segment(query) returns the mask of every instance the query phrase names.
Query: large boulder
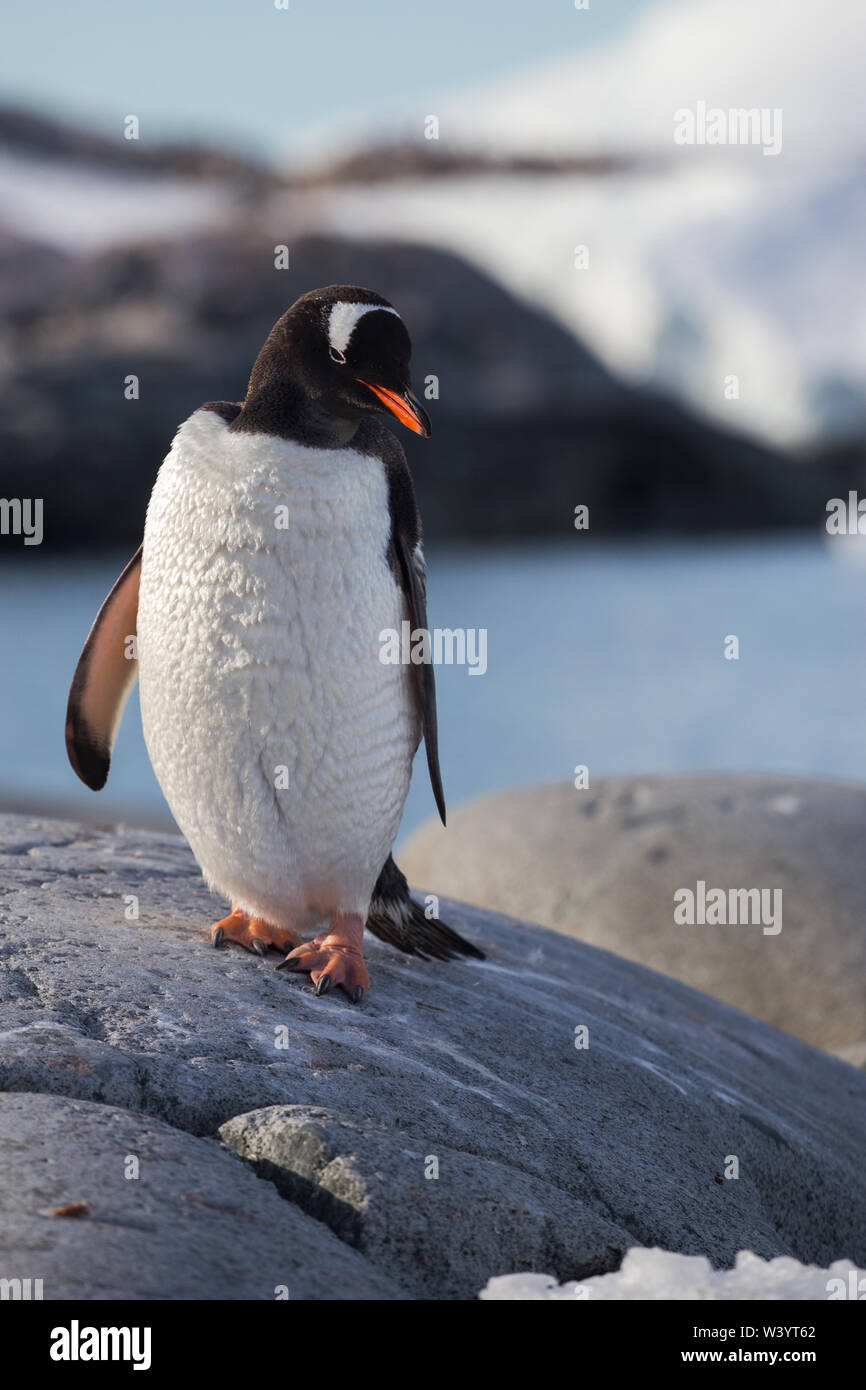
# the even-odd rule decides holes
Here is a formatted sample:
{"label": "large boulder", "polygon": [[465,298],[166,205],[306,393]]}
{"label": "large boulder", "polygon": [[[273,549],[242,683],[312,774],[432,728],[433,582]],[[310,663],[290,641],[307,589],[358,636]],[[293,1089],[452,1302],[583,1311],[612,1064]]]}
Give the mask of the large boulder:
{"label": "large boulder", "polygon": [[[577,791],[570,783],[501,792],[455,808],[446,834],[438,823],[422,826],[403,850],[401,861],[412,882],[490,909],[532,920],[660,971],[858,1064],[866,1061],[866,923],[862,867],[866,833],[866,788],[767,776],[700,775],[611,778]],[[700,880],[710,889],[782,889],[781,930],[774,935],[758,925],[678,924],[673,894],[688,887],[695,893]]]}
{"label": "large boulder", "polygon": [[[187,1266],[165,1285],[178,1297],[273,1296],[275,1284],[288,1284],[292,1296],[321,1296],[323,1274],[347,1296],[363,1286],[371,1296],[473,1298],[493,1276],[534,1269],[566,1282],[616,1270],[631,1246],[659,1246],[730,1266],[740,1248],[820,1265],[866,1256],[866,1200],[861,1181],[866,1079],[860,1071],[661,975],[556,933],[442,900],[441,915],[489,952],[486,962],[431,963],[403,957],[375,940],[368,947],[373,989],[358,1008],[339,995],[316,998],[307,981],[237,948],[211,949],[207,927],[222,907],[206,892],[188,849],[178,837],[0,816],[0,1092],[0,1172],[12,1173],[4,1205],[19,1208],[0,1278],[33,1271],[63,1294],[153,1290],[180,1252]],[[114,1226],[127,1190],[126,1216],[159,1236],[152,1251],[145,1237],[118,1241]],[[52,1209],[79,1200],[91,1204],[81,1234]],[[142,1155],[140,1187],[120,1172],[126,1154]],[[248,1239],[247,1210],[255,1215],[249,1257],[236,1253]],[[197,1232],[180,1218],[196,1211]]]}

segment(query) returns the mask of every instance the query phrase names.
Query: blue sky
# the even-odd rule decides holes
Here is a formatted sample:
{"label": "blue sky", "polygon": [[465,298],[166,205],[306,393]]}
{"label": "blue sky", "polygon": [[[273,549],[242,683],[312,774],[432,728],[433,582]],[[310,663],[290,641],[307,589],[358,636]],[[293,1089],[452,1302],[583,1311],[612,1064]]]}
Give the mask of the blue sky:
{"label": "blue sky", "polygon": [[115,135],[125,114],[136,113],[142,122],[142,139],[188,136],[257,153],[281,156],[331,124],[386,124],[438,111],[436,104],[482,80],[491,80],[531,63],[597,42],[658,0],[590,0],[590,10],[576,11],[572,0],[289,0],[289,10],[276,10],[273,0],[147,0],[143,5],[114,0],[41,0],[7,9],[0,62],[0,100],[75,118]]}

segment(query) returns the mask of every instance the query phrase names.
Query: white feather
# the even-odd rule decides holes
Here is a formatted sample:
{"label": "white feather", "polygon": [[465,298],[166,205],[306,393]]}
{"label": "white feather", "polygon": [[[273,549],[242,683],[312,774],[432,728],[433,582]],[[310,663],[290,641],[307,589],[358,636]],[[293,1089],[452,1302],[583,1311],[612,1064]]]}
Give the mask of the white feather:
{"label": "white feather", "polygon": [[[175,819],[188,840],[209,884],[244,909],[279,925],[304,928],[337,911],[366,913],[372,889],[396,836],[420,732],[408,668],[379,662],[379,633],[406,617],[405,599],[386,563],[390,521],[383,463],[349,449],[319,451],[267,435],[233,435],[215,412],[198,411],[180,428],[154,486],[145,529],[138,625],[139,680],[144,734],[152,764]],[[276,524],[288,506],[288,529]]]}
{"label": "white feather", "polygon": [[346,352],[353,333],[360,318],[370,312],[377,311],[387,312],[399,317],[396,310],[388,306],[364,303],[357,303],[338,301],[331,308],[328,320],[328,337],[330,347],[342,353]]}

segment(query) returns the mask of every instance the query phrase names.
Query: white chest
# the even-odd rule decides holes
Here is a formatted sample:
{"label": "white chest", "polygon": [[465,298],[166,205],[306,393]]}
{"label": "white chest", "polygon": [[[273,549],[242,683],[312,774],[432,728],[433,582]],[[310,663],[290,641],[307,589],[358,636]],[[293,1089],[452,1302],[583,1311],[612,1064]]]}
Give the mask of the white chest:
{"label": "white chest", "polygon": [[379,633],[404,617],[404,600],[386,561],[390,526],[382,461],[349,451],[306,450],[269,436],[229,435],[220,417],[201,411],[183,426],[153,488],[145,534],[138,630],[142,718],[151,761],[170,806],[211,882],[239,900],[239,878],[249,876],[246,896],[266,882],[265,898],[293,896],[309,901],[368,894],[395,837],[419,731],[406,669],[381,664]]}

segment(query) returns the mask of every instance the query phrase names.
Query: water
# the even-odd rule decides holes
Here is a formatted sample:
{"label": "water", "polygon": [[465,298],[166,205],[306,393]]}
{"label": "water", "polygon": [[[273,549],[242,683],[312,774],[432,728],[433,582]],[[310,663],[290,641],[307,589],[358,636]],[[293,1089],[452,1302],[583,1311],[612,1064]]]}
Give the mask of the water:
{"label": "water", "polygon": [[[570,779],[577,764],[587,764],[592,779],[606,773],[709,770],[761,771],[866,780],[866,572],[839,562],[817,538],[739,543],[596,545],[577,535],[571,544],[456,552],[430,547],[430,622],[441,627],[488,628],[488,671],[472,677],[465,668],[440,667],[437,673],[443,778],[449,805],[488,791],[536,781]],[[3,603],[0,615],[0,797],[4,804],[156,824],[168,814],[146,757],[135,696],[128,706],[106,791],[94,795],[79,783],[66,762],[62,731],[69,681],[88,627],[126,556],[85,562],[49,558],[34,550],[0,568]],[[422,755],[416,769],[401,835],[435,812]],[[739,637],[740,660],[724,659],[724,639]]]}

